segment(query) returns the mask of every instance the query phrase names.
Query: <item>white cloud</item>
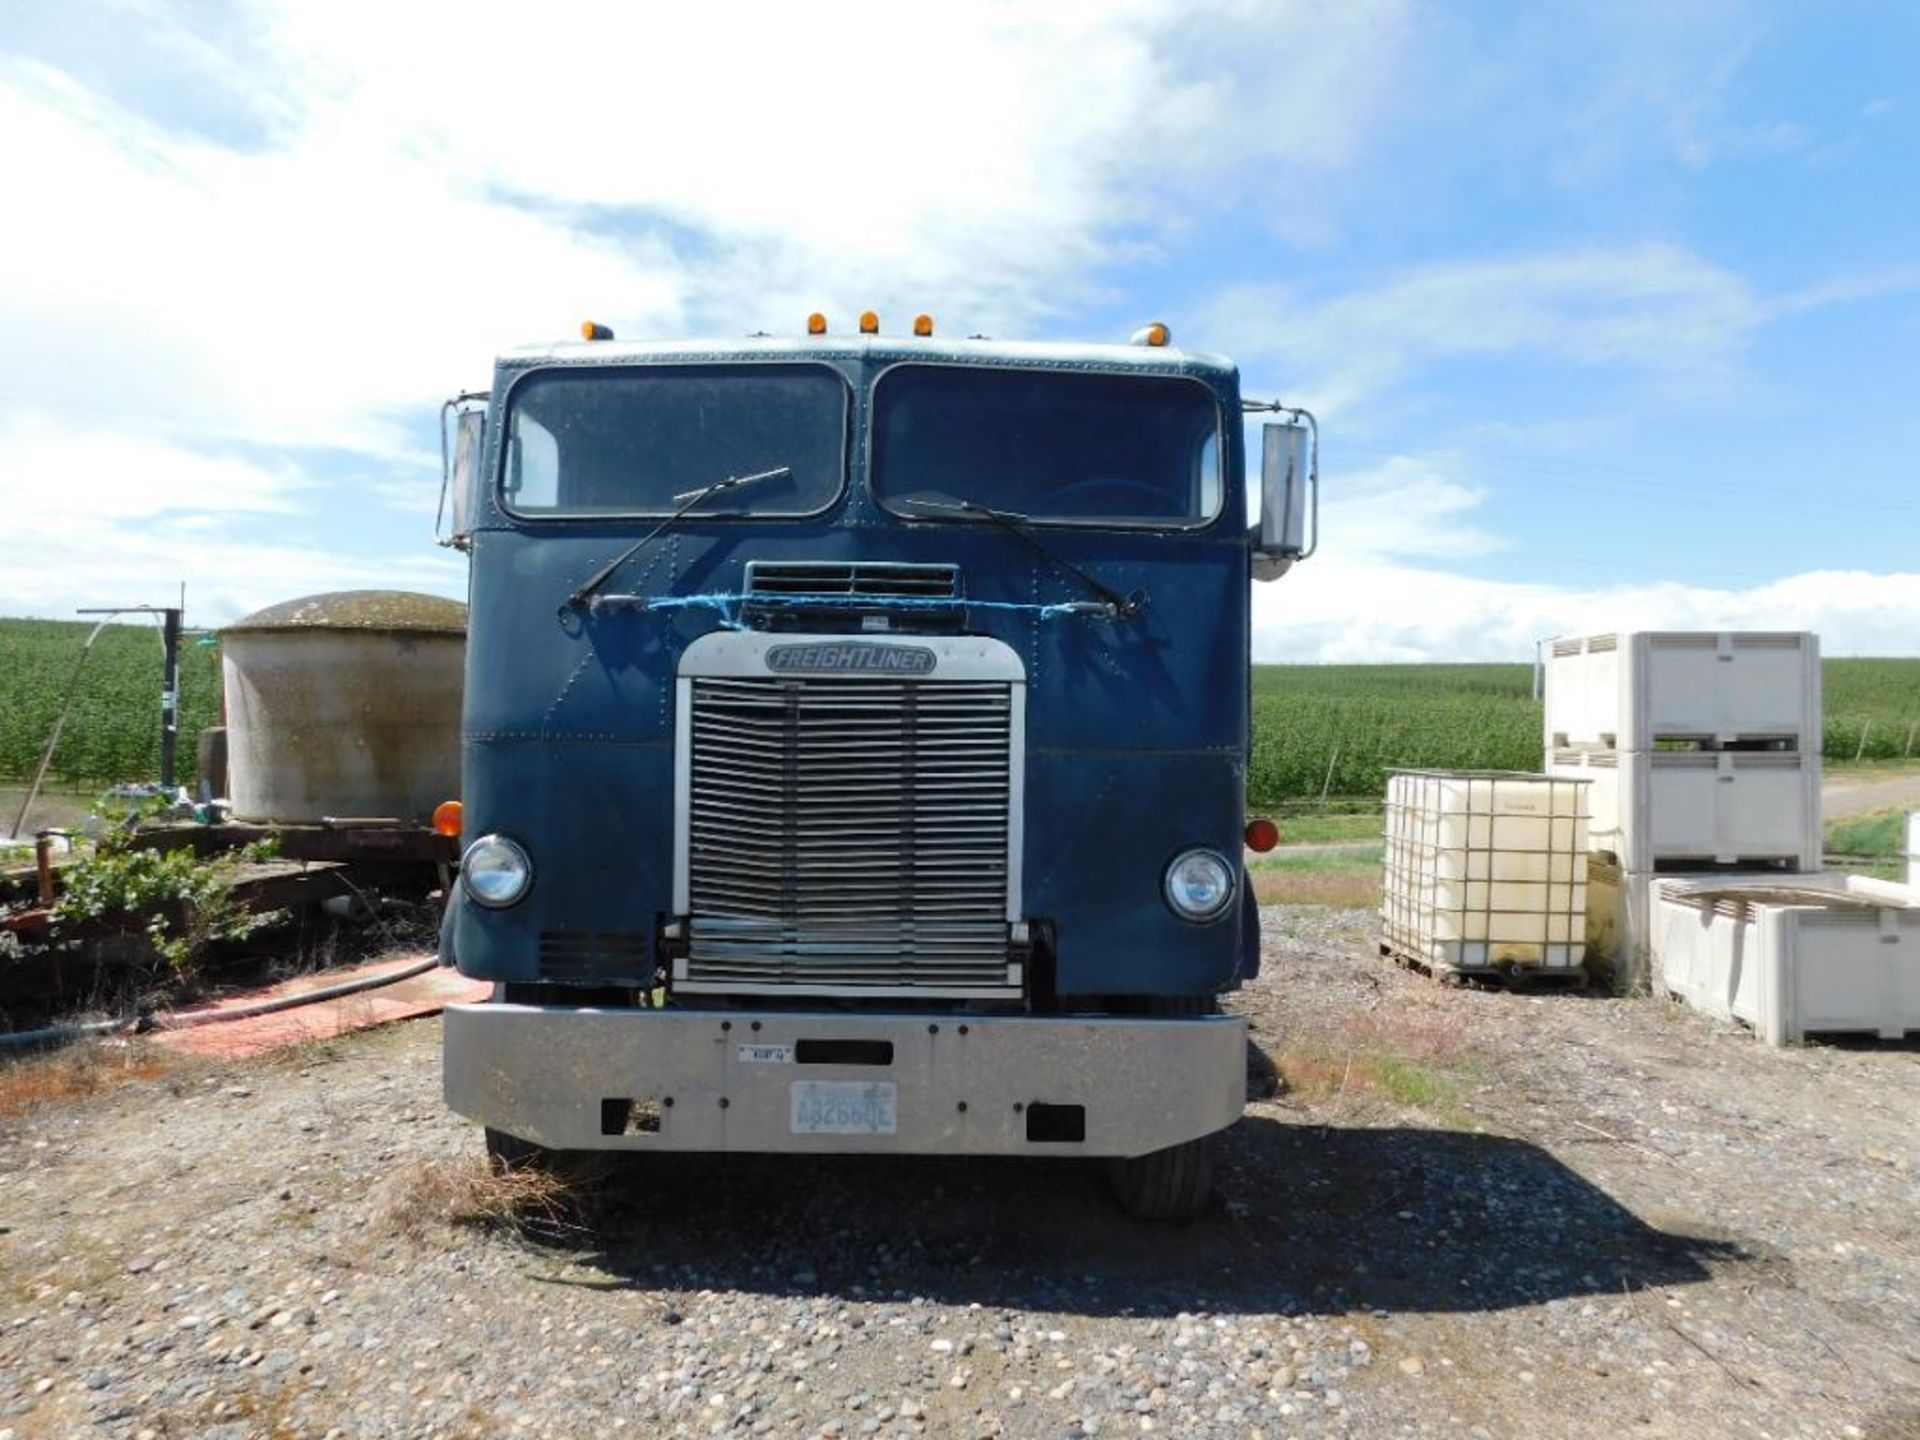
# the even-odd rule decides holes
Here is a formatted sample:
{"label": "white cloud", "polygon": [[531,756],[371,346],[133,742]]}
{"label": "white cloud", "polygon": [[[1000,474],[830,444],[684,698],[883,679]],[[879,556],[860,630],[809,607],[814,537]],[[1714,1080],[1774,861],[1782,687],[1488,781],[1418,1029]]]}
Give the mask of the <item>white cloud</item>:
{"label": "white cloud", "polygon": [[1670,583],[1583,588],[1486,580],[1409,566],[1317,557],[1255,593],[1255,659],[1263,661],[1334,662],[1529,661],[1540,638],[1623,629],[1755,629],[1816,631],[1830,655],[1910,653],[1920,626],[1920,573],[1807,572],[1746,589],[1722,589]]}
{"label": "white cloud", "polygon": [[[793,328],[808,310],[934,311],[944,329],[1024,334],[1106,301],[1112,262],[1203,244],[1218,226],[1321,240],[1340,233],[1339,188],[1404,98],[1414,25],[1400,0],[1336,7],[1166,0],[975,6],[545,6],[235,3],[203,8],[130,0],[105,9],[32,0],[12,42],[40,58],[0,60],[0,131],[8,141],[10,224],[0,228],[0,496],[17,528],[0,581],[0,610],[56,612],[113,588],[162,593],[186,569],[208,620],[307,589],[396,582],[459,593],[460,565],[401,532],[432,499],[431,459],[416,452],[440,396],[478,382],[501,346],[561,334],[589,314],[629,334]],[[1614,244],[1416,265],[1343,294],[1302,286],[1251,286],[1226,295],[1196,332],[1285,378],[1297,397],[1351,410],[1444,360],[1508,355],[1671,378],[1732,372],[1758,328],[1777,316],[1912,285],[1910,270],[1842,280],[1775,299],[1680,244]],[[1498,547],[1476,516],[1482,493],[1457,455],[1396,456],[1328,491],[1329,553],[1259,597],[1263,645],[1318,656],[1525,654],[1537,632],[1583,625],[1586,611],[1670,617],[1824,616],[1868,648],[1914,620],[1908,577],[1807,576],[1750,591],[1561,589],[1476,581],[1415,567]],[[369,501],[392,510],[393,547],[303,548],[293,538],[303,515]],[[323,496],[299,458],[309,448],[349,453],[350,483]],[[1763,118],[1749,139],[1792,139]]]}
{"label": "white cloud", "polygon": [[126,432],[66,428],[45,418],[17,415],[0,419],[0,508],[9,518],[9,527],[56,528],[78,522],[108,520],[142,521],[214,512],[255,514],[291,511],[300,499],[305,479],[289,464],[269,466],[230,455],[209,454]]}
{"label": "white cloud", "polygon": [[328,133],[307,134],[291,149],[248,154],[164,133],[77,90],[56,73],[15,65],[0,73],[0,130],[12,140],[13,184],[36,220],[0,230],[0,403],[104,426],[163,426],[183,437],[391,450],[405,443],[396,418],[484,372],[504,326],[552,334],[560,316],[587,313],[592,296],[612,292],[667,325],[678,316],[678,286],[647,266],[649,246],[627,255],[510,207],[490,206],[452,192],[420,160]]}
{"label": "white cloud", "polygon": [[[217,619],[302,588],[413,583],[458,590],[459,567],[407,533],[432,501],[432,460],[417,451],[439,397],[483,380],[502,346],[564,334],[587,314],[644,335],[794,326],[809,309],[935,310],[945,325],[1018,334],[1098,291],[1105,262],[1177,236],[1184,197],[1255,158],[1268,176],[1347,164],[1388,91],[1400,0],[1352,6],[1339,17],[1218,0],[1204,14],[1171,0],[933,9],[892,5],[699,7],[551,6],[541,12],[446,5],[234,3],[192,10],[141,0],[104,7],[28,2],[0,65],[0,132],[8,136],[11,224],[0,228],[0,492],[15,527],[0,584],[0,610],[59,612],[113,589],[165,593],[182,571],[221,579],[195,592],[201,619]],[[394,554],[302,548],[293,538],[313,523],[367,502],[390,512]],[[1307,47],[1318,57],[1287,87],[1271,87],[1269,58]],[[328,451],[324,487],[302,458]]]}
{"label": "white cloud", "polygon": [[1242,357],[1268,361],[1309,387],[1306,396],[1330,414],[1389,388],[1434,360],[1523,355],[1590,367],[1606,366],[1697,378],[1726,371],[1767,316],[1765,305],[1739,277],[1679,246],[1652,244],[1619,248],[1563,250],[1483,260],[1441,262],[1410,268],[1374,286],[1319,300],[1282,286],[1237,287],[1222,293],[1209,308],[1209,330]]}
{"label": "white cloud", "polygon": [[[111,52],[83,42],[88,8],[40,13],[46,46],[96,82],[29,60],[0,61],[0,131],[10,139],[10,201],[35,223],[0,230],[0,368],[11,403],[117,425],[133,414],[194,434],[392,450],[402,425],[451,388],[475,382],[502,346],[568,333],[587,314],[645,335],[792,327],[816,305],[846,317],[872,304],[894,317],[925,308],[965,328],[1025,334],[1070,301],[1096,294],[1108,253],[1176,229],[1164,198],[1232,163],[1215,141],[1253,116],[1237,158],[1314,170],[1352,152],[1379,102],[1398,3],[1357,6],[1331,24],[1300,6],[1255,16],[1236,3],[1216,6],[1217,35],[1172,0],[1042,7],[547,7],[535,25],[489,18],[485,7],[258,4],[197,24],[166,8],[137,8],[130,20],[152,43]],[[1280,101],[1257,59],[1310,40],[1319,59]],[[204,102],[155,105],[146,65],[201,89]],[[1165,52],[1177,34],[1187,60],[1235,59],[1178,70]],[[230,144],[213,137],[220,115],[247,117]]]}
{"label": "white cloud", "polygon": [[418,541],[394,552],[371,544],[350,552],[309,541],[318,502],[310,479],[289,462],[264,464],[234,454],[207,454],[152,436],[70,429],[45,420],[0,423],[0,509],[7,517],[7,562],[0,566],[0,614],[68,615],[81,606],[117,603],[166,603],[185,579],[192,623],[217,625],[291,595],[340,588],[418,588],[459,597],[465,594],[465,563],[426,544],[427,520],[411,518],[407,537]]}
{"label": "white cloud", "polygon": [[1448,472],[1456,466],[1445,457],[1395,455],[1370,470],[1343,473],[1321,502],[1322,532],[1337,538],[1344,563],[1390,558],[1470,557],[1501,548],[1502,541],[1472,522],[1472,515],[1485,498],[1483,491],[1458,480]]}
{"label": "white cloud", "polygon": [[1808,571],[1741,588],[1660,582],[1583,585],[1510,581],[1452,573],[1436,566],[1509,550],[1506,538],[1481,526],[1487,492],[1471,481],[1479,459],[1470,451],[1389,456],[1370,470],[1343,474],[1324,492],[1322,551],[1275,583],[1254,586],[1254,652],[1256,660],[1326,663],[1512,661],[1530,659],[1539,639],[1620,629],[1760,629],[1817,631],[1829,654],[1907,654],[1920,630],[1920,573],[1874,573],[1852,570]]}

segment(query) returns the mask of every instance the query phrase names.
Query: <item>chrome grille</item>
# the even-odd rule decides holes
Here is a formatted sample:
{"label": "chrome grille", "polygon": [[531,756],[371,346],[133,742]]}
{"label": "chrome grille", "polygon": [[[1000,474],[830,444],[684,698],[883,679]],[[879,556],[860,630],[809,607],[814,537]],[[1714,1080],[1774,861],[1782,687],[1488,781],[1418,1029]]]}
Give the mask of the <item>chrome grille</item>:
{"label": "chrome grille", "polygon": [[687,956],[677,977],[684,989],[853,993],[866,990],[960,996],[1018,994],[1009,974],[1007,905],[1014,687],[1007,682],[824,678],[696,677],[690,681]]}

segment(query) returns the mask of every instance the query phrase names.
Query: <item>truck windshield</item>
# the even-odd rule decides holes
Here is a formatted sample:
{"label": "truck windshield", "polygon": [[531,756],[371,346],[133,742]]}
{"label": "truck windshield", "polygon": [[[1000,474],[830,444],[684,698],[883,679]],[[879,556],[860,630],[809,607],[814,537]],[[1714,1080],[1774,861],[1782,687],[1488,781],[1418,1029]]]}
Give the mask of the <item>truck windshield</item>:
{"label": "truck windshield", "polygon": [[545,517],[671,513],[688,493],[730,476],[783,469],[788,473],[712,497],[701,513],[805,514],[821,510],[841,492],[845,470],[848,387],[838,372],[819,364],[662,365],[557,368],[529,373],[510,390],[501,483],[504,503],[514,513]]}
{"label": "truck windshield", "polygon": [[1050,524],[1193,526],[1211,521],[1220,511],[1219,410],[1214,393],[1201,383],[1176,377],[983,368],[909,363],[888,370],[875,387],[872,485],[881,502],[900,514],[915,515],[911,502],[966,502]]}

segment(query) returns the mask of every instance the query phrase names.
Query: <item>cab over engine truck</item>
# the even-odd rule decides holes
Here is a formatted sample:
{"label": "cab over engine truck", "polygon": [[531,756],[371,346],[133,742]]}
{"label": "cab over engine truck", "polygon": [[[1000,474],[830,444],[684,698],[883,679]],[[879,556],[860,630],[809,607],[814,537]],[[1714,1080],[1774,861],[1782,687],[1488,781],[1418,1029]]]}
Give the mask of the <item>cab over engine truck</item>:
{"label": "cab over engine truck", "polygon": [[[1259,965],[1258,917],[1242,858],[1274,830],[1247,817],[1250,580],[1275,577],[1311,550],[1317,504],[1315,427],[1304,410],[1243,402],[1231,362],[1177,347],[1157,322],[1123,346],[936,340],[925,316],[908,337],[882,337],[871,313],[846,337],[812,316],[807,335],[716,343],[623,343],[589,322],[580,342],[517,350],[498,359],[491,391],[448,402],[450,541],[469,552],[471,604],[463,721],[462,864],[442,932],[442,960],[494,985],[493,1000],[445,1015],[444,1093],[506,1167],[584,1150],[1021,1154],[1104,1158],[1127,1209],[1151,1218],[1193,1215],[1211,1194],[1213,1141],[1244,1106],[1246,1029],[1217,1005]],[[1258,523],[1250,528],[1242,413],[1266,409]]]}

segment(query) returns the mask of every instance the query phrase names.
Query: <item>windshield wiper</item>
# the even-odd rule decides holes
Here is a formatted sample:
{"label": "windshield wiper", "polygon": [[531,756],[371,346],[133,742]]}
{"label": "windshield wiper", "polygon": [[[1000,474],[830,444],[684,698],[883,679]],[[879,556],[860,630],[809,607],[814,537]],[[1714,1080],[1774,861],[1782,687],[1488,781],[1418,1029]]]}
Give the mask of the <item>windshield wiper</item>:
{"label": "windshield wiper", "polygon": [[580,609],[588,605],[597,591],[633,556],[704,501],[716,495],[751,484],[791,476],[791,468],[783,465],[759,472],[727,477],[697,489],[672,495],[672,500],[683,503],[650,531],[588,578],[568,598],[562,612]]}
{"label": "windshield wiper", "polygon": [[942,501],[908,498],[894,501],[895,505],[927,510],[950,512],[985,519],[1013,535],[1058,568],[1073,576],[1100,598],[1107,613],[1118,618],[1131,619],[1145,607],[1146,597],[1139,592],[1123,595],[1085,570],[1059,555],[1040,541],[1027,527],[1033,523],[1033,517],[1017,512],[996,509],[968,501]]}

